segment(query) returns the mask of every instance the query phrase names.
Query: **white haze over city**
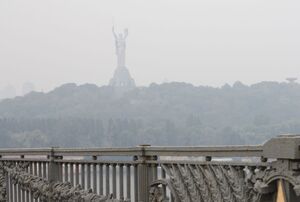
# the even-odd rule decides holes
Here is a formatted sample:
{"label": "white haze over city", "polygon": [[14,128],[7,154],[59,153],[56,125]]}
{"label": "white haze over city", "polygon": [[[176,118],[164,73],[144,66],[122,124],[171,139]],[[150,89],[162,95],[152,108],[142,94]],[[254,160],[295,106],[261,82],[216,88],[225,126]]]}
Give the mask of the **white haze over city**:
{"label": "white haze over city", "polygon": [[293,0],[152,0],[27,0],[0,0],[0,88],[11,85],[18,89],[26,82],[34,83],[37,91],[47,91],[64,83],[93,83],[100,86],[107,84],[113,73],[116,66],[116,60],[112,30],[113,24],[119,33],[125,28],[129,28],[129,35],[127,39],[127,66],[138,86],[148,85],[153,82],[159,83],[175,81],[191,83],[197,85],[221,86],[227,83],[231,84],[238,80],[246,84],[251,84],[265,80],[272,81],[284,81],[286,77],[300,77],[300,1]]}

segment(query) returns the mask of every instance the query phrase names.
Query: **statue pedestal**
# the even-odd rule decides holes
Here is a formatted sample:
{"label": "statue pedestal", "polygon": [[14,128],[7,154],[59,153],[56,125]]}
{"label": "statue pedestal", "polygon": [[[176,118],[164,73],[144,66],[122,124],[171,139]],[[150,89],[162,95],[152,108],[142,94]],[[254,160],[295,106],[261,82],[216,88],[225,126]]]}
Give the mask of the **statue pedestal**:
{"label": "statue pedestal", "polygon": [[129,70],[124,66],[125,67],[117,67],[114,73],[114,75],[112,79],[110,80],[109,85],[114,87],[131,88],[136,88],[134,79],[130,76]]}

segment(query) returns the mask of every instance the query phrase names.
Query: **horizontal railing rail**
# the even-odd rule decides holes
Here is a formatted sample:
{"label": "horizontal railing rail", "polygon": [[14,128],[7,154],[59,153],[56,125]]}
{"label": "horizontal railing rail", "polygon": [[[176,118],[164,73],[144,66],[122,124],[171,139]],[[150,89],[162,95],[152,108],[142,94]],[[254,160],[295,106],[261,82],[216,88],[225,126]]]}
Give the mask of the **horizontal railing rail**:
{"label": "horizontal railing rail", "polygon": [[263,156],[263,146],[220,146],[198,147],[161,147],[141,146],[136,147],[124,148],[57,148],[23,149],[0,149],[0,156],[5,156],[38,155],[48,155],[52,153],[57,156],[139,156],[144,155],[151,156],[155,155],[160,156],[189,156],[194,157],[199,156],[228,157],[259,157]]}
{"label": "horizontal railing rail", "polygon": [[197,156],[202,156],[223,157],[259,157],[263,156],[263,146],[211,146],[207,147],[145,147],[144,149],[145,155],[149,155],[150,156],[154,155],[163,156],[192,156],[190,157]]}

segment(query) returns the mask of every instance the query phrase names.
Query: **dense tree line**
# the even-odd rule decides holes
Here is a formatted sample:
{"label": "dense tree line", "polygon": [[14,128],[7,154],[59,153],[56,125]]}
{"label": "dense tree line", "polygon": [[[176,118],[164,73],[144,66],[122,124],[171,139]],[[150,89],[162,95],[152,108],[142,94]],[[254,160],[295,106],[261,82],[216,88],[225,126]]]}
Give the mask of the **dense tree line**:
{"label": "dense tree line", "polygon": [[141,87],[122,93],[117,89],[110,87],[98,87],[90,84],[78,86],[74,84],[66,84],[48,93],[40,93],[34,92],[22,97],[4,100],[0,104],[0,147],[76,146],[134,146],[139,144],[168,145],[258,144],[273,136],[284,133],[300,133],[300,85],[296,83],[263,82],[249,86],[237,82],[231,86],[227,84],[220,88],[201,86],[197,87],[186,83],[180,83],[152,84],[148,87]]}

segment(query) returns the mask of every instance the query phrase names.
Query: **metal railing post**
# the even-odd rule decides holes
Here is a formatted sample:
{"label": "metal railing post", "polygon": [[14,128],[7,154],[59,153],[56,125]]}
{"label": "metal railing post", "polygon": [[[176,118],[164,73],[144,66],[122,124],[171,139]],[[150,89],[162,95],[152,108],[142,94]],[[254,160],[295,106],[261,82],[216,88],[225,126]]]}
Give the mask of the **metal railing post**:
{"label": "metal railing post", "polygon": [[274,179],[273,186],[276,187],[272,189],[268,188],[273,184],[269,182],[268,186],[265,186],[265,189],[275,192],[275,196],[277,196],[277,200],[281,200],[281,196],[286,201],[300,201],[300,186],[298,182],[294,183],[299,176],[300,168],[300,135],[281,135],[267,141],[263,146],[263,153],[262,162],[267,162],[267,159],[276,159],[271,165],[272,172],[268,175],[268,179]]}
{"label": "metal railing post", "polygon": [[49,160],[48,171],[48,180],[50,184],[50,195],[48,201],[50,202],[54,202],[54,200],[52,200],[53,190],[53,184],[58,181],[59,181],[59,167],[58,163],[55,162],[55,158],[56,160],[57,156],[55,156],[55,153],[54,148],[51,148],[51,151],[49,157],[48,155]]}
{"label": "metal railing post", "polygon": [[138,202],[148,202],[149,200],[149,193],[150,183],[154,180],[153,178],[152,171],[153,173],[153,168],[147,164],[147,161],[151,160],[155,160],[158,158],[155,156],[147,156],[146,153],[146,149],[151,146],[149,145],[142,145],[138,146],[141,148],[142,153],[141,155],[136,157],[136,159],[138,162],[137,170],[138,178]]}

